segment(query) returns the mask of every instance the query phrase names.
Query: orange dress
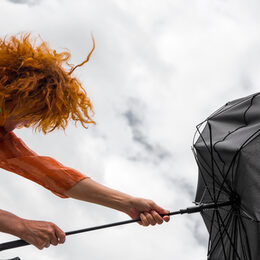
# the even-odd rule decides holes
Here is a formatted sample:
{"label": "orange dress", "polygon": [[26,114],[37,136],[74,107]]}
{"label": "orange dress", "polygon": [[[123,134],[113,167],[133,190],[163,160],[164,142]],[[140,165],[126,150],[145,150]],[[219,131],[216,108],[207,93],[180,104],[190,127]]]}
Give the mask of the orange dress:
{"label": "orange dress", "polygon": [[82,180],[89,177],[84,175],[78,171],[72,168],[67,167],[63,165],[59,162],[52,158],[48,156],[40,156],[30,149],[21,139],[17,137],[13,131],[7,133],[4,128],[0,126],[0,167],[6,170],[17,174],[33,181],[39,184],[53,192],[56,195],[62,198],[69,198],[64,193],[77,183]]}

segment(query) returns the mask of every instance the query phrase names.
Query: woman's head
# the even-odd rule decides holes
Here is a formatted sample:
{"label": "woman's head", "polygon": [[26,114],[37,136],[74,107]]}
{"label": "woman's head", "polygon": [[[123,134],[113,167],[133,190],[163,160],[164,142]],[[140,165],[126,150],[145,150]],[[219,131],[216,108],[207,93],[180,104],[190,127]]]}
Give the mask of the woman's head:
{"label": "woman's head", "polygon": [[[46,42],[42,42],[37,46],[30,41],[30,34],[24,34],[17,37],[13,36],[8,39],[0,40],[0,126],[4,124],[6,118],[16,118],[28,122],[27,127],[31,125],[45,134],[52,131],[56,128],[65,130],[70,118],[76,122],[79,120],[83,127],[88,128],[84,125],[90,123],[97,124],[89,117],[89,109],[94,114],[93,107],[90,100],[87,96],[86,92],[77,78],[71,76],[72,71],[78,66],[73,68],[68,62],[70,56],[70,52],[64,52],[58,53],[54,50],[50,49]],[[80,66],[87,62],[94,49],[95,45],[93,47],[87,58]],[[63,66],[64,63],[71,68],[68,72]]]}

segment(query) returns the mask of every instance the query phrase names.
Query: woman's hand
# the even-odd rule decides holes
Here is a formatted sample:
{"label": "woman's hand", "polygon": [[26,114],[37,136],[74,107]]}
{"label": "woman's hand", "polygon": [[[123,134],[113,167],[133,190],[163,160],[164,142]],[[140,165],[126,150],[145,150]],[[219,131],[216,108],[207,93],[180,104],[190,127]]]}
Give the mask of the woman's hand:
{"label": "woman's hand", "polygon": [[124,212],[127,214],[133,219],[137,219],[139,218],[142,220],[138,222],[140,225],[147,226],[151,225],[153,226],[157,224],[162,224],[164,220],[166,222],[170,221],[170,217],[168,216],[164,216],[162,217],[158,214],[167,214],[171,212],[160,207],[155,203],[151,200],[140,198],[138,198],[134,197],[130,200],[128,209]]}
{"label": "woman's hand", "polygon": [[59,227],[54,224],[50,222],[42,221],[38,221],[22,219],[22,222],[19,234],[18,235],[20,238],[33,245],[39,249],[48,248],[51,244],[56,246],[56,245],[64,243],[66,235],[65,234]]}

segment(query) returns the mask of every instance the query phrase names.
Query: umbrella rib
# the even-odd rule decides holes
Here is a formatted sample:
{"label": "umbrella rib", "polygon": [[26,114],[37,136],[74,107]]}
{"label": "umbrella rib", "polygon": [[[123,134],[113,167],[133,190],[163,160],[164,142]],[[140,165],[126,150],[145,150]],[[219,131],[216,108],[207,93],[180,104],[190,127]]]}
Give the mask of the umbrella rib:
{"label": "umbrella rib", "polygon": [[234,174],[235,168],[235,164],[234,162],[232,166],[231,177],[231,182],[233,188],[234,185]]}
{"label": "umbrella rib", "polygon": [[241,224],[241,228],[242,227],[245,234],[246,242],[246,244],[249,256],[249,260],[252,260],[251,253],[250,249],[249,244],[248,236],[245,228],[243,219],[239,214],[239,219]]}
{"label": "umbrella rib", "polygon": [[[203,142],[209,153],[211,153],[209,148],[205,140],[202,135],[203,134],[199,131],[198,127],[197,130]],[[224,179],[224,176],[222,172],[219,167],[219,166],[213,157],[213,160],[219,172],[223,179]],[[227,183],[226,183],[230,190],[232,193],[232,187]],[[204,162],[205,162],[210,169],[210,167],[206,162],[204,158],[201,156],[202,157]],[[211,178],[213,176],[209,174]]]}
{"label": "umbrella rib", "polygon": [[[201,164],[203,168],[210,177],[212,178],[212,176],[205,166],[204,166]],[[209,165],[208,165],[203,157],[203,156],[200,155],[202,160],[203,160],[203,161],[208,167],[209,168],[210,168]],[[199,162],[198,157],[197,155],[194,155],[196,159],[197,163]],[[216,181],[219,186],[221,184],[220,180],[218,180]]]}
{"label": "umbrella rib", "polygon": [[247,260],[248,259],[245,253],[244,244],[243,243],[243,239],[241,235],[241,225],[240,220],[239,218],[238,225],[238,230],[239,236],[241,243],[242,252],[245,260]]}
{"label": "umbrella rib", "polygon": [[[213,195],[211,193],[210,189],[211,187],[210,186],[206,184],[205,175],[204,177],[203,171],[200,171],[200,173],[202,177],[203,183],[204,181],[204,186],[207,190],[210,196],[211,200],[210,202],[214,201]],[[197,165],[198,163],[198,165],[200,169],[200,164],[198,161]],[[203,198],[205,195],[206,194],[203,194]],[[218,188],[217,190],[219,190]],[[218,202],[220,202],[219,200]],[[202,202],[202,199],[201,200]]]}
{"label": "umbrella rib", "polygon": [[205,122],[209,119],[205,119],[205,120],[196,126],[196,130],[194,134],[192,143],[194,147],[195,142],[195,138],[197,134],[199,131],[198,130],[204,122]]}
{"label": "umbrella rib", "polygon": [[242,216],[242,214],[240,214],[241,217],[249,220],[257,223],[260,223],[260,221],[256,220],[250,216],[242,206],[240,206],[240,209],[242,212],[243,213],[247,216]]}
{"label": "umbrella rib", "polygon": [[238,151],[233,158],[229,167],[228,170],[223,178],[223,180],[220,186],[220,187],[217,197],[217,202],[218,200],[220,195],[221,189],[223,186],[225,182],[226,184],[226,179],[228,175],[232,165],[233,165],[236,158],[237,157],[234,157],[238,155]]}
{"label": "umbrella rib", "polygon": [[215,185],[215,172],[213,160],[214,160],[213,150],[212,141],[212,132],[211,125],[208,121],[209,130],[210,134],[210,147],[211,161],[211,165],[213,180],[213,190],[214,202],[216,202]]}
{"label": "umbrella rib", "polygon": [[[239,215],[243,218],[257,223],[260,223],[260,221],[258,221],[249,216],[243,209],[244,208],[240,207],[241,211],[248,216],[242,216],[242,214],[236,213],[233,212],[233,215]],[[228,212],[230,211],[224,208],[221,209]],[[224,202],[222,201],[217,201],[220,202]],[[208,202],[207,203],[211,203],[209,202]],[[203,202],[205,203],[207,202]]]}
{"label": "umbrella rib", "polygon": [[[222,182],[215,176],[215,183],[217,183],[219,187],[221,187],[222,188],[217,190],[221,191],[219,192],[223,191],[228,194],[233,192],[231,187],[230,187],[228,183],[226,183],[229,189],[229,191],[223,184],[222,187],[221,186]],[[212,176],[207,170],[208,175],[212,178]],[[204,160],[204,159],[202,156],[203,160]],[[222,173],[221,176],[223,176]]]}
{"label": "umbrella rib", "polygon": [[[232,210],[232,214],[233,218],[232,216],[231,232],[231,242],[232,240],[235,245],[235,240],[236,234],[235,236],[236,229],[236,225],[235,227],[234,220],[235,218],[233,212]],[[229,259],[233,259],[234,260],[234,255],[235,257],[234,251],[232,251],[232,247],[230,247],[229,254]]]}
{"label": "umbrella rib", "polygon": [[[236,248],[232,242],[232,241],[228,232],[226,228],[223,223],[222,223],[223,225],[224,230],[226,234],[226,236],[230,242],[235,251],[235,252],[237,255],[239,259],[241,259],[236,249]],[[219,212],[217,212],[217,216],[219,216],[219,218],[221,221],[221,222],[223,222],[222,218]]]}
{"label": "umbrella rib", "polygon": [[[236,228],[235,230],[235,225],[233,225],[234,219],[235,217],[232,218],[231,233],[231,240],[234,241],[234,245],[235,243],[235,236],[236,238],[235,233]],[[232,252],[232,250],[231,246],[230,248],[229,255],[229,259],[231,259],[231,255],[232,257],[233,259],[234,257],[234,252]],[[232,255],[230,254],[232,253]]]}
{"label": "umbrella rib", "polygon": [[[206,214],[204,214],[203,217],[206,218],[211,222],[211,217],[210,217]],[[218,228],[218,227],[214,221],[213,222],[213,226],[216,228]],[[215,212],[215,209],[214,210]],[[215,237],[214,238],[215,240]]]}
{"label": "umbrella rib", "polygon": [[[194,156],[198,166],[200,170],[201,175],[202,175],[205,187],[207,187],[205,179],[205,177],[202,172],[203,172],[202,169],[204,169],[207,174],[212,178],[212,176],[208,171],[200,162],[198,159],[198,157],[194,152]],[[224,186],[222,190],[226,192],[228,194],[229,191],[227,190],[226,189]],[[212,201],[214,201],[213,197],[210,191],[208,190],[209,193],[211,197]],[[220,185],[219,181],[216,181],[216,182],[220,187]],[[205,161],[204,158],[201,155],[201,157],[205,163]]]}
{"label": "umbrella rib", "polygon": [[215,209],[213,212],[213,215],[211,219],[210,230],[209,234],[208,249],[208,253],[210,251],[209,247],[212,245],[211,240],[212,236],[213,224],[215,216]]}
{"label": "umbrella rib", "polygon": [[[204,189],[202,196],[201,196],[199,204],[201,204],[205,196],[206,192],[207,189]],[[213,201],[208,202],[211,203]]]}
{"label": "umbrella rib", "polygon": [[[202,172],[202,170],[200,170],[199,174],[201,174],[203,182],[204,182],[204,185],[208,191],[209,194],[213,202],[213,197],[211,193],[206,184],[205,177]],[[198,167],[201,169],[200,163],[196,155],[195,158],[195,159],[197,162]]]}
{"label": "umbrella rib", "polygon": [[[199,203],[195,203],[198,205],[203,203],[204,204],[208,204],[212,203],[212,201],[206,200],[202,201],[204,202],[200,201]],[[218,201],[218,205],[220,203],[224,203],[228,201],[226,200],[220,200],[222,201]],[[224,210],[228,212],[231,211],[223,208],[221,209]]]}
{"label": "umbrella rib", "polygon": [[[197,130],[199,134],[199,135],[201,138],[203,142],[203,143],[210,154],[211,152],[202,134],[199,129],[198,127]],[[219,171],[219,172],[222,176],[222,173],[216,161],[214,159],[214,162],[216,166]],[[208,166],[210,169],[209,165]]]}
{"label": "umbrella rib", "polygon": [[[227,221],[226,225],[229,226],[231,222],[232,218],[231,210],[226,216],[224,220],[224,223],[227,219]],[[220,241],[220,237],[219,236],[218,240],[215,245],[214,248],[211,248],[211,251],[208,252],[208,255],[213,253],[214,251],[218,245]],[[212,246],[214,244],[216,239],[217,239],[218,235],[220,232],[219,230],[215,235],[212,242],[211,243]]]}
{"label": "umbrella rib", "polygon": [[[234,231],[234,243],[236,246],[237,242],[237,230],[238,232],[237,225],[237,217],[235,214],[235,223],[234,228],[235,226]],[[237,260],[235,258],[234,249],[233,252],[233,260]]]}
{"label": "umbrella rib", "polygon": [[220,229],[220,233],[221,243],[225,259],[226,260],[228,260],[226,254],[224,244],[223,237],[223,233],[222,233],[220,224],[219,219],[219,213],[217,210],[216,214],[217,212],[217,220],[218,226]]}

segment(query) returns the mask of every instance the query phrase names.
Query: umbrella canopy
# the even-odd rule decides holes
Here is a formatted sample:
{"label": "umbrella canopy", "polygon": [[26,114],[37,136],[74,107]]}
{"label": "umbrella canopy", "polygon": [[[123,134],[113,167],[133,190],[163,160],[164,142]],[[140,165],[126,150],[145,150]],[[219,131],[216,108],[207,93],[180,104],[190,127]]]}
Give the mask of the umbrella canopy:
{"label": "umbrella canopy", "polygon": [[233,201],[233,205],[212,210],[205,210],[201,212],[203,218],[209,233],[208,254],[208,259],[213,260],[254,260],[259,259],[260,253],[260,184],[260,92],[252,95],[229,102],[222,107],[197,126],[198,139],[193,143],[193,149],[199,170],[198,186],[195,200],[197,204],[214,202],[216,204],[227,201]]}

